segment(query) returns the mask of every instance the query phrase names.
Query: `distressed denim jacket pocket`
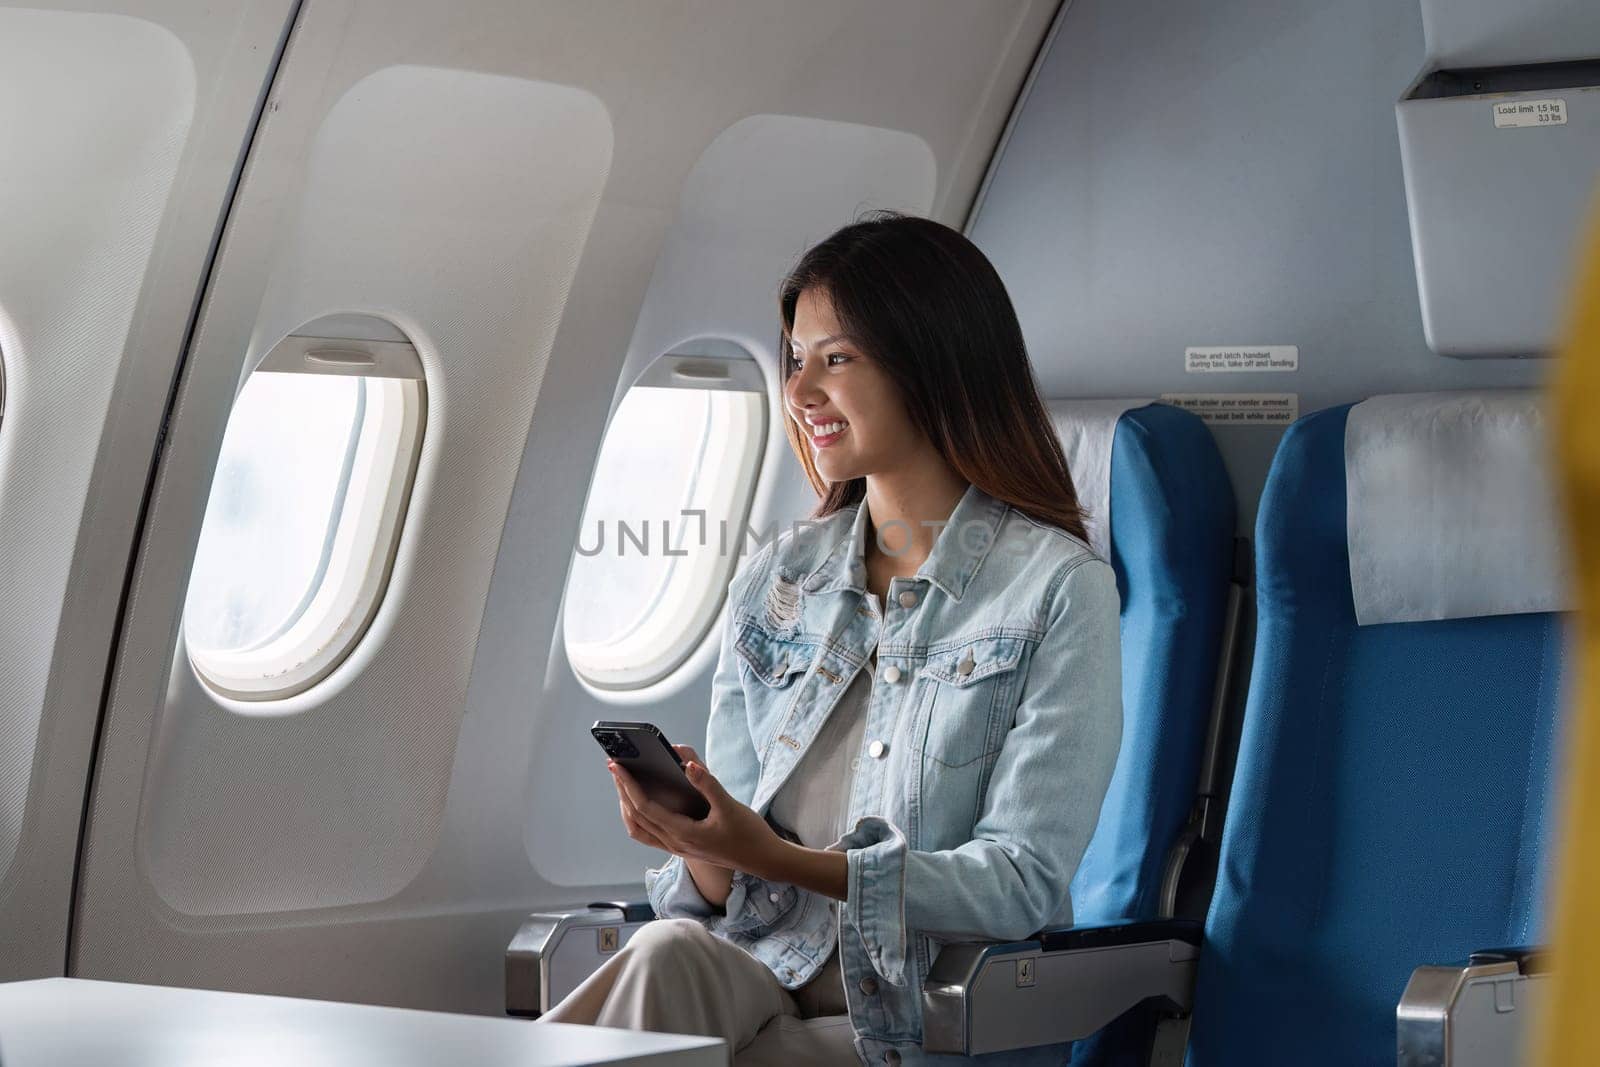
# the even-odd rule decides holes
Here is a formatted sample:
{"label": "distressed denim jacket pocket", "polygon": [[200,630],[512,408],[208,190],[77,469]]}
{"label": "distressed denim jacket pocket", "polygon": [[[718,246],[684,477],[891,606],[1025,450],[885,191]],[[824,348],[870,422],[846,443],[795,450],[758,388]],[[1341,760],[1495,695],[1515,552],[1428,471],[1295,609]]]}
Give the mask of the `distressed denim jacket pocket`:
{"label": "distressed denim jacket pocket", "polygon": [[818,643],[795,634],[774,633],[755,622],[745,622],[740,628],[735,647],[741,662],[741,673],[756,685],[751,687],[753,697],[748,701],[747,723],[758,752],[766,749],[779,725],[785,720],[798,691],[797,680],[806,674],[816,656]]}
{"label": "distressed denim jacket pocket", "polygon": [[920,674],[927,680],[924,701],[925,729],[923,755],[945,767],[962,768],[998,751],[1003,743],[1007,726],[1004,713],[1017,692],[1019,671],[1030,641],[1020,636],[982,635],[953,642],[930,654]]}

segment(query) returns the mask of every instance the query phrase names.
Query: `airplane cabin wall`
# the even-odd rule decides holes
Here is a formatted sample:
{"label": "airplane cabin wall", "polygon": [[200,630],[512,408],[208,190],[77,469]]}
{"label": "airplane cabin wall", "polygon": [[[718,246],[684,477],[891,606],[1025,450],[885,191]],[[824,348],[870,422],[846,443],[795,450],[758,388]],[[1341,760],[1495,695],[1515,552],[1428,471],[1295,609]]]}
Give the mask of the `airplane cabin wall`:
{"label": "airplane cabin wall", "polygon": [[[71,972],[79,976],[491,1013],[503,1010],[503,950],[527,912],[639,891],[652,853],[626,840],[589,721],[651,716],[691,741],[702,733],[721,617],[675,676],[646,690],[609,695],[578,683],[560,648],[562,601],[592,470],[610,412],[645,363],[695,337],[721,337],[751,352],[776,399],[776,284],[801,250],[865,207],[901,207],[960,223],[1056,6],[1046,0],[657,3],[309,0],[301,8],[224,233],[160,465],[107,706],[82,868]],[[428,424],[388,588],[367,633],[332,674],[300,694],[255,705],[226,699],[197,677],[183,646],[184,595],[231,405],[251,370],[280,336],[319,316],[353,311],[385,317],[414,342],[427,376]],[[802,517],[813,503],[773,419],[751,526]]]}
{"label": "airplane cabin wall", "polygon": [[294,5],[288,0],[218,5],[191,0],[147,0],[118,3],[0,6],[0,342],[7,388],[0,440],[0,685],[0,981],[60,975],[65,968],[80,826],[111,646],[152,454],[209,257],[252,120]]}

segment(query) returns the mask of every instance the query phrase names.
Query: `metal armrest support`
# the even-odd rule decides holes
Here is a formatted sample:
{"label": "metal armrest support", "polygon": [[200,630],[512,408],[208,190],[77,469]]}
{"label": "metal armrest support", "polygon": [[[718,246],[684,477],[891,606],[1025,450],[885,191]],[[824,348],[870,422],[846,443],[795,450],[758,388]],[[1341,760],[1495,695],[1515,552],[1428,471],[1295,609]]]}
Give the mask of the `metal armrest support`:
{"label": "metal armrest support", "polygon": [[534,913],[522,924],[505,951],[506,1014],[534,1018],[551,1009],[627,942],[639,927],[656,917],[647,901],[606,901],[571,910]]}
{"label": "metal armrest support", "polygon": [[1525,1029],[1532,1017],[1537,999],[1545,993],[1547,973],[1545,952],[1540,948],[1504,948],[1475,951],[1466,963],[1447,966],[1421,966],[1413,972],[1397,1008],[1397,1063],[1402,1067],[1487,1067],[1519,1062]]}
{"label": "metal armrest support", "polygon": [[931,1053],[981,1054],[1084,1039],[1135,1006],[1152,999],[1176,1014],[1189,1012],[1201,938],[1201,924],[1187,919],[1048,929],[1026,941],[1010,943],[953,943],[944,946],[934,961],[923,989],[924,1050]]}

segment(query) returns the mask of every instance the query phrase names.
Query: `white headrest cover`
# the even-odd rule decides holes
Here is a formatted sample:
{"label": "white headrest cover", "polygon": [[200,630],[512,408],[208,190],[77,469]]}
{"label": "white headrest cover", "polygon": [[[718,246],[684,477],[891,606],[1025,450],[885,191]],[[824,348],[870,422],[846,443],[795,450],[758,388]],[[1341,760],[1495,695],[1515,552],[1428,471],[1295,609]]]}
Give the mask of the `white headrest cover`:
{"label": "white headrest cover", "polygon": [[1346,427],[1347,527],[1351,583],[1358,623],[1363,625],[1567,610],[1571,605],[1571,588],[1562,558],[1562,531],[1555,502],[1542,397],[1532,389],[1381,396],[1353,407]]}
{"label": "white headrest cover", "polygon": [[1148,399],[1115,399],[1107,400],[1046,401],[1046,406],[1060,438],[1080,506],[1084,509],[1090,547],[1103,559],[1110,561],[1110,475],[1115,429],[1123,413],[1153,403]]}

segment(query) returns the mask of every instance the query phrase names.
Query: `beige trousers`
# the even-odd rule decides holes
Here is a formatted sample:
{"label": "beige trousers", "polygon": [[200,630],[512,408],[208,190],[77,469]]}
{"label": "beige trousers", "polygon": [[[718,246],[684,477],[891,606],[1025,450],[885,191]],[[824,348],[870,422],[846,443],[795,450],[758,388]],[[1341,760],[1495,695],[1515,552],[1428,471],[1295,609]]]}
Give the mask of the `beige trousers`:
{"label": "beige trousers", "polygon": [[617,953],[539,1020],[719,1037],[727,1041],[737,1067],[849,1065],[857,1063],[836,952],[817,978],[791,994],[764,964],[739,947],[714,935],[693,919],[663,919],[644,924]]}

